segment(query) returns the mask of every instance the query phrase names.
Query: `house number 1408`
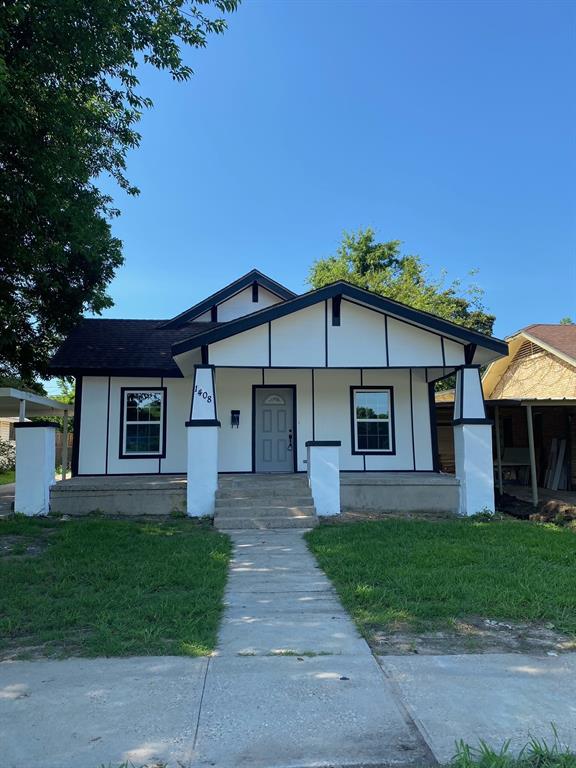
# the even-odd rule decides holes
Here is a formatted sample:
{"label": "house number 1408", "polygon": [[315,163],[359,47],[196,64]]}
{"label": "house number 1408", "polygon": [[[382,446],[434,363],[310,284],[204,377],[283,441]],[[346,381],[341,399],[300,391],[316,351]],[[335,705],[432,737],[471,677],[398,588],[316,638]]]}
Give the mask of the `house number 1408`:
{"label": "house number 1408", "polygon": [[208,393],[208,392],[197,385],[195,385],[195,394],[196,394],[203,399],[208,403],[212,403],[212,395]]}

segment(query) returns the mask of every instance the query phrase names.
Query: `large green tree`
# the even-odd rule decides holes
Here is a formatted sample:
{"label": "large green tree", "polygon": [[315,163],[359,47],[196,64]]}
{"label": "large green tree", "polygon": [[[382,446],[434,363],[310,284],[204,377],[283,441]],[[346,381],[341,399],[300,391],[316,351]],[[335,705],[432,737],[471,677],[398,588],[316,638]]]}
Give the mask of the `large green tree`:
{"label": "large green tree", "polygon": [[444,272],[437,278],[431,276],[427,267],[418,256],[401,254],[401,241],[377,242],[374,231],[370,228],[350,234],[346,233],[335,255],[316,260],[309,271],[308,282],[313,288],[319,288],[337,280],[344,280],[408,305],[437,315],[459,324],[491,335],[495,317],[487,313],[483,304],[483,290],[475,284],[465,285],[460,279],[449,282]]}
{"label": "large green tree", "polygon": [[193,72],[182,60],[184,47],[202,48],[211,34],[222,33],[227,25],[222,15],[236,10],[238,0],[12,0],[0,3],[0,376],[17,376],[26,381],[45,373],[48,360],[56,344],[86,311],[98,313],[112,304],[106,288],[122,260],[120,241],[111,235],[110,218],[118,214],[110,197],[101,192],[96,182],[101,175],[110,175],[129,195],[139,192],[125,176],[127,152],[141,141],[136,126],[143,110],[152,104],[139,90],[138,68],[144,64],[165,70],[176,80],[187,80]]}

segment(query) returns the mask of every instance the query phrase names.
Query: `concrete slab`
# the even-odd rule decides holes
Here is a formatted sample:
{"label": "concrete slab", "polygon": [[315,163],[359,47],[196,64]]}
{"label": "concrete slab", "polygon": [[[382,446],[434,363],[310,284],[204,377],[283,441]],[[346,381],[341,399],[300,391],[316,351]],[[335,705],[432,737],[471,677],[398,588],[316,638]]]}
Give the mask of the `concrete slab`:
{"label": "concrete slab", "polygon": [[555,726],[561,741],[576,752],[576,655],[564,655],[557,657],[540,657],[517,654],[483,654],[478,655],[425,656],[421,657],[380,657],[379,662],[399,692],[408,711],[440,763],[447,763],[453,755],[456,741],[461,739],[476,747],[480,738],[497,748],[511,738],[511,748],[518,752],[532,736],[553,742],[552,722]]}
{"label": "concrete slab", "polygon": [[161,761],[176,765],[179,760],[187,766],[191,758],[208,660],[172,657],[148,657],[121,659],[70,659],[62,661],[6,662],[0,664],[0,739],[3,767],[9,768],[88,768],[131,761],[136,765]]}
{"label": "concrete slab", "polygon": [[430,763],[430,756],[420,737],[395,703],[391,690],[374,659],[369,653],[359,656],[315,657],[298,661],[295,657],[273,658],[245,658],[222,656],[211,660],[200,720],[196,750],[197,765],[224,768],[298,768],[326,766],[410,765],[422,767]]}
{"label": "concrete slab", "polygon": [[226,615],[231,618],[237,618],[245,616],[263,615],[265,609],[267,616],[290,614],[301,614],[316,615],[323,614],[331,616],[340,615],[341,605],[335,595],[322,592],[285,594],[286,593],[255,593],[244,592],[235,594],[228,594],[225,601]]}
{"label": "concrete slab", "polygon": [[297,614],[276,613],[269,616],[225,616],[221,627],[218,646],[219,652],[241,655],[270,655],[289,652],[325,654],[355,654],[364,652],[365,642],[358,634],[350,620],[339,615],[304,616]]}

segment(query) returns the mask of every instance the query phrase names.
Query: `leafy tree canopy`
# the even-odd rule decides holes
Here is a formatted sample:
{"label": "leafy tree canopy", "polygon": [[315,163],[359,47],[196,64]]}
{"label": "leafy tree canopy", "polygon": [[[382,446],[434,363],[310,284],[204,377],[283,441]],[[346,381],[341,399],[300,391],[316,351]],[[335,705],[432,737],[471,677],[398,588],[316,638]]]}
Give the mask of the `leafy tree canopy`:
{"label": "leafy tree canopy", "polygon": [[574,324],[574,322],[571,317],[567,316],[565,316],[560,320],[560,324],[565,325],[570,325]]}
{"label": "leafy tree canopy", "polygon": [[152,102],[138,91],[138,67],[143,64],[166,70],[178,81],[187,80],[193,72],[182,60],[182,47],[202,48],[210,35],[222,33],[227,25],[221,15],[236,10],[237,0],[14,0],[0,4],[0,322],[0,375],[19,377],[26,382],[46,373],[46,364],[58,341],[78,322],[84,311],[98,313],[113,303],[105,290],[122,260],[120,241],[111,235],[110,217],[118,214],[110,197],[100,191],[95,182],[101,174],[109,174],[129,195],[139,192],[125,176],[127,151],[139,145],[140,136],[135,127],[143,112]]}
{"label": "leafy tree canopy", "polygon": [[315,261],[310,270],[307,282],[315,289],[338,280],[344,280],[421,310],[429,312],[459,324],[491,335],[495,317],[487,313],[483,304],[483,290],[475,284],[465,286],[461,280],[447,281],[446,273],[442,272],[439,278],[433,278],[419,256],[401,254],[401,241],[376,242],[374,231],[370,228],[350,234],[346,232],[335,255]]}

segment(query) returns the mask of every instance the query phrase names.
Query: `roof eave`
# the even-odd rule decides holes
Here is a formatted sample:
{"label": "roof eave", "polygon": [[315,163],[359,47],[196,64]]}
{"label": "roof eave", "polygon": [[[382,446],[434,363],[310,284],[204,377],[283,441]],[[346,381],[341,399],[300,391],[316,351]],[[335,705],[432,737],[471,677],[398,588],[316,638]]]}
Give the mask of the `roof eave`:
{"label": "roof eave", "polygon": [[247,273],[210,296],[159,326],[161,328],[175,327],[182,323],[192,320],[210,309],[213,305],[225,301],[256,282],[264,288],[284,301],[297,297],[297,294],[254,268]]}
{"label": "roof eave", "polygon": [[425,329],[429,328],[446,336],[454,338],[464,344],[475,344],[501,355],[508,354],[508,346],[505,341],[485,335],[471,329],[464,328],[442,318],[421,311],[358,287],[344,281],[338,281],[324,287],[295,297],[291,299],[229,322],[224,327],[201,333],[173,344],[172,349],[173,357],[204,345],[211,344],[255,327],[271,320],[282,317],[337,295],[341,295],[356,299],[378,310],[415,323]]}

